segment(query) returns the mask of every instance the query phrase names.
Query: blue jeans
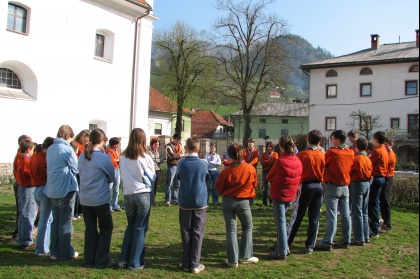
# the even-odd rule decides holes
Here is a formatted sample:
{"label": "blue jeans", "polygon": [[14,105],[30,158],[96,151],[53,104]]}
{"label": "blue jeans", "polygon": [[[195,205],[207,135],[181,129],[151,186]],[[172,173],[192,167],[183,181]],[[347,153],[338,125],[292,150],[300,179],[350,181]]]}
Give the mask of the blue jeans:
{"label": "blue jeans", "polygon": [[342,233],[340,241],[342,243],[350,243],[351,231],[351,221],[349,209],[349,191],[348,186],[341,186],[330,183],[325,187],[325,196],[326,208],[327,220],[324,238],[321,240],[321,244],[326,245],[332,245],[336,233],[337,227],[337,213],[339,208],[341,215],[341,231]]}
{"label": "blue jeans", "polygon": [[35,190],[35,187],[28,187],[18,186],[18,200],[19,210],[18,231],[18,235],[17,240],[20,245],[25,246],[31,245],[33,243],[32,232],[36,215],[36,211],[37,211],[34,194]]}
{"label": "blue jeans", "polygon": [[74,254],[75,254],[74,249],[71,243],[71,238],[73,231],[72,218],[76,192],[73,191],[68,193],[64,198],[53,199],[53,198],[50,199],[52,207],[53,220],[51,224],[50,247],[50,255],[60,260],[65,260],[73,258]]}
{"label": "blue jeans", "polygon": [[119,194],[120,182],[120,169],[118,168],[119,169],[115,169],[115,179],[113,183],[110,183],[111,193],[111,202],[110,207],[113,211],[114,210],[120,209],[120,205],[118,203]]}
{"label": "blue jeans", "polygon": [[[109,255],[113,226],[113,222],[108,203],[98,206],[82,206],[83,210],[83,217],[85,225],[84,254],[84,265],[88,267],[97,267],[95,268],[105,267],[110,262]],[[99,226],[99,232],[97,231]]]}
{"label": "blue jeans", "polygon": [[126,265],[128,269],[135,270],[144,267],[145,263],[144,261],[145,257],[145,237],[148,230],[152,195],[151,193],[141,193],[137,194],[124,196],[125,204],[125,211],[128,224],[125,231],[119,263]]}
{"label": "blue jeans", "polygon": [[352,220],[354,240],[361,242],[365,242],[369,237],[368,209],[368,204],[370,183],[367,181],[362,182],[356,181],[352,181],[350,187],[351,197],[351,204]]}
{"label": "blue jeans", "polygon": [[[225,221],[227,244],[227,257],[230,264],[237,264],[240,258],[247,259],[253,257],[253,242],[252,238],[253,222],[249,199],[238,199],[231,197],[223,197],[222,202],[222,209]],[[239,218],[242,228],[241,242],[238,248],[237,233],[237,227],[236,218]]]}
{"label": "blue jeans", "polygon": [[372,184],[370,187],[369,199],[368,206],[368,214],[370,230],[371,230],[372,234],[377,235],[379,234],[380,226],[380,196],[382,188],[385,186],[385,178],[381,177],[374,177]]}
{"label": "blue jeans", "polygon": [[288,241],[287,233],[286,228],[286,213],[290,203],[286,203],[279,201],[274,200],[273,203],[274,210],[275,220],[277,231],[277,241],[276,245],[275,250],[276,255],[287,255]]}
{"label": "blue jeans", "polygon": [[35,190],[35,200],[38,206],[40,213],[40,217],[38,225],[37,237],[37,241],[36,245],[35,254],[38,255],[46,254],[50,252],[49,245],[50,247],[50,236],[51,224],[53,219],[52,214],[52,208],[50,199],[45,195],[43,191],[45,186],[38,186]]}
{"label": "blue jeans", "polygon": [[[178,202],[178,195],[180,182],[176,177],[177,167],[176,165],[174,166],[168,166],[167,170],[167,174],[165,186],[165,202],[170,202],[172,199],[172,202]],[[171,189],[171,185],[172,187],[172,192]]]}
{"label": "blue jeans", "polygon": [[[216,186],[216,184],[219,174],[218,170],[210,170],[209,173],[210,177],[208,182],[207,184],[208,194],[208,198],[209,200],[210,198],[211,186],[211,184],[213,188],[212,193],[213,203],[218,203],[219,201],[218,202],[219,195]],[[209,201],[208,199],[208,203],[209,203]]]}

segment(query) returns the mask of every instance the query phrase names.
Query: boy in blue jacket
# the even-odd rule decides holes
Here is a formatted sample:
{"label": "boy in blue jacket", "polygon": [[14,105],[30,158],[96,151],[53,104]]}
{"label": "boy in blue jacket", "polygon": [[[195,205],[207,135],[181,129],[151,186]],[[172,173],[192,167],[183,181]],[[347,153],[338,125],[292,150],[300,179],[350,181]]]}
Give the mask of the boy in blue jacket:
{"label": "boy in blue jacket", "polygon": [[196,138],[189,138],[186,142],[188,152],[184,158],[178,162],[177,176],[180,182],[180,186],[178,199],[179,203],[179,219],[182,243],[183,251],[180,267],[187,271],[197,274],[204,270],[205,266],[200,263],[201,255],[201,250],[206,222],[206,215],[208,195],[207,188],[207,182],[209,178],[208,169],[208,163],[204,160],[200,159],[198,155],[200,148],[200,141]]}

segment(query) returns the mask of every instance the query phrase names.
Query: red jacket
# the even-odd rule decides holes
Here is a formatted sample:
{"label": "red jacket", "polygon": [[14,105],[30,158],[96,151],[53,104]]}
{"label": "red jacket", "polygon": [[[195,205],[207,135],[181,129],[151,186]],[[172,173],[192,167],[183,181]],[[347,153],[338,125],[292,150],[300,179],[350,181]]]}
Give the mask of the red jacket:
{"label": "red jacket", "polygon": [[16,181],[19,186],[30,187],[31,185],[32,187],[31,182],[30,162],[31,158],[25,155],[21,155],[20,160],[19,158],[16,174]]}
{"label": "red jacket", "polygon": [[283,152],[274,164],[269,173],[267,174],[266,179],[271,183],[271,187],[270,196],[272,200],[283,202],[291,202],[295,200],[298,189],[300,184],[302,172],[302,164],[298,157],[293,154],[289,154],[288,152]]}
{"label": "red jacket", "polygon": [[389,152],[388,150],[388,173],[386,177],[393,177],[394,175],[395,168],[397,160],[396,155],[391,149]]}
{"label": "red jacket", "polygon": [[119,151],[114,149],[110,147],[108,148],[107,148],[106,152],[110,157],[113,165],[115,169],[119,169],[119,165],[120,155]]}
{"label": "red jacket", "polygon": [[261,157],[261,165],[263,170],[268,171],[272,168],[275,162],[278,158],[278,156],[279,156],[277,152],[272,151],[270,155],[270,157],[267,152],[264,152]]}
{"label": "red jacket", "polygon": [[249,163],[255,167],[258,165],[259,157],[259,152],[257,148],[254,148],[252,151],[248,149],[247,148],[244,152],[244,158],[247,163]]}
{"label": "red jacket", "polygon": [[33,154],[31,158],[30,165],[31,178],[31,182],[32,186],[42,186],[46,185],[47,177],[47,168],[46,157],[46,153],[42,151]]}
{"label": "red jacket", "polygon": [[257,185],[257,176],[256,169],[252,166],[244,162],[236,166],[235,167],[236,161],[234,164],[222,170],[217,179],[216,186],[219,194],[224,197],[230,197],[242,199],[252,199],[256,197],[255,189]]}
{"label": "red jacket", "polygon": [[370,180],[372,171],[372,164],[369,158],[364,154],[359,152],[355,157],[353,165],[351,171],[350,176],[351,174],[351,181],[363,181]]}
{"label": "red jacket", "polygon": [[374,149],[371,154],[370,159],[373,165],[372,176],[383,177],[389,176],[388,175],[388,152],[385,146],[386,145],[381,144],[381,145]]}
{"label": "red jacket", "polygon": [[324,181],[326,182],[333,183],[340,186],[348,186],[350,183],[350,172],[353,164],[354,158],[354,151],[348,148],[336,147],[338,148],[332,147],[326,152],[325,157],[326,165],[324,175]]}
{"label": "red jacket", "polygon": [[313,150],[310,146],[308,148],[297,153],[297,157],[301,160],[303,169],[302,178],[302,183],[307,182],[314,182],[316,181],[323,182],[323,178],[325,167],[325,155],[318,149]]}

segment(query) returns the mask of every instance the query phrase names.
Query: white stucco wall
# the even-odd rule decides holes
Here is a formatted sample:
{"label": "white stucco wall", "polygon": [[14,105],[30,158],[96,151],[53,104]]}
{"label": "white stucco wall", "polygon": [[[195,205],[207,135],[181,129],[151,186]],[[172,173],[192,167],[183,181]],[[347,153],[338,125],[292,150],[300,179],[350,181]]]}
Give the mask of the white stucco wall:
{"label": "white stucco wall", "polygon": [[[412,63],[403,63],[399,64],[390,64],[367,66],[374,73],[371,75],[360,75],[359,73],[363,66],[332,68],[338,72],[338,77],[326,77],[327,71],[332,69],[318,69],[310,71],[310,93],[309,130],[317,129],[321,131],[323,135],[328,137],[331,131],[326,131],[325,126],[325,117],[337,117],[337,129],[348,131],[353,128],[349,125],[351,122],[349,115],[354,111],[360,110],[372,116],[380,116],[382,127],[380,130],[385,130],[390,128],[390,122],[391,118],[400,118],[400,129],[407,129],[407,118],[408,114],[419,114],[419,103],[418,98],[411,98],[405,95],[405,81],[410,80],[419,80],[419,73],[410,73],[409,69]],[[372,97],[360,97],[360,83],[372,83]],[[337,84],[337,98],[326,98],[326,84]]]}
{"label": "white stucco wall", "polygon": [[[46,136],[55,136],[59,127],[63,124],[69,124],[76,134],[83,129],[89,128],[89,123],[95,123],[106,132],[108,137],[118,136],[127,139],[129,134],[131,93],[135,18],[145,13],[137,7],[132,8],[124,2],[120,9],[116,5],[108,6],[109,1],[80,0],[74,1],[61,1],[58,6],[56,1],[48,0],[36,1],[22,0],[14,4],[30,7],[29,19],[30,27],[27,36],[7,30],[7,11],[8,1],[0,0],[0,39],[1,45],[0,66],[12,69],[19,75],[24,89],[34,96],[35,100],[23,100],[0,98],[0,163],[12,162],[17,148],[17,138],[23,134],[30,135],[35,142],[41,143]],[[137,81],[137,110],[135,126],[148,130],[148,109],[152,31],[154,18],[149,16],[142,19],[139,28],[139,47]],[[112,63],[94,59],[94,46],[95,34],[98,29],[110,30],[114,35],[114,47]]]}

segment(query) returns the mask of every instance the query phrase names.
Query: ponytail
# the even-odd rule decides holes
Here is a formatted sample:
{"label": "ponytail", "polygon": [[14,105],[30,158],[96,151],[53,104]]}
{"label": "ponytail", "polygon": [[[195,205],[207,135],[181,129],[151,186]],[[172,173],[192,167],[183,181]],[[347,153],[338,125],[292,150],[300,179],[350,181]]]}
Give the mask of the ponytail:
{"label": "ponytail", "polygon": [[293,154],[294,154],[295,146],[295,145],[292,138],[289,136],[281,136],[279,142],[280,147],[285,151],[283,152],[287,152]]}
{"label": "ponytail", "polygon": [[92,153],[93,153],[93,146],[92,142],[89,142],[85,147],[84,152],[85,158],[89,161],[90,161]]}

